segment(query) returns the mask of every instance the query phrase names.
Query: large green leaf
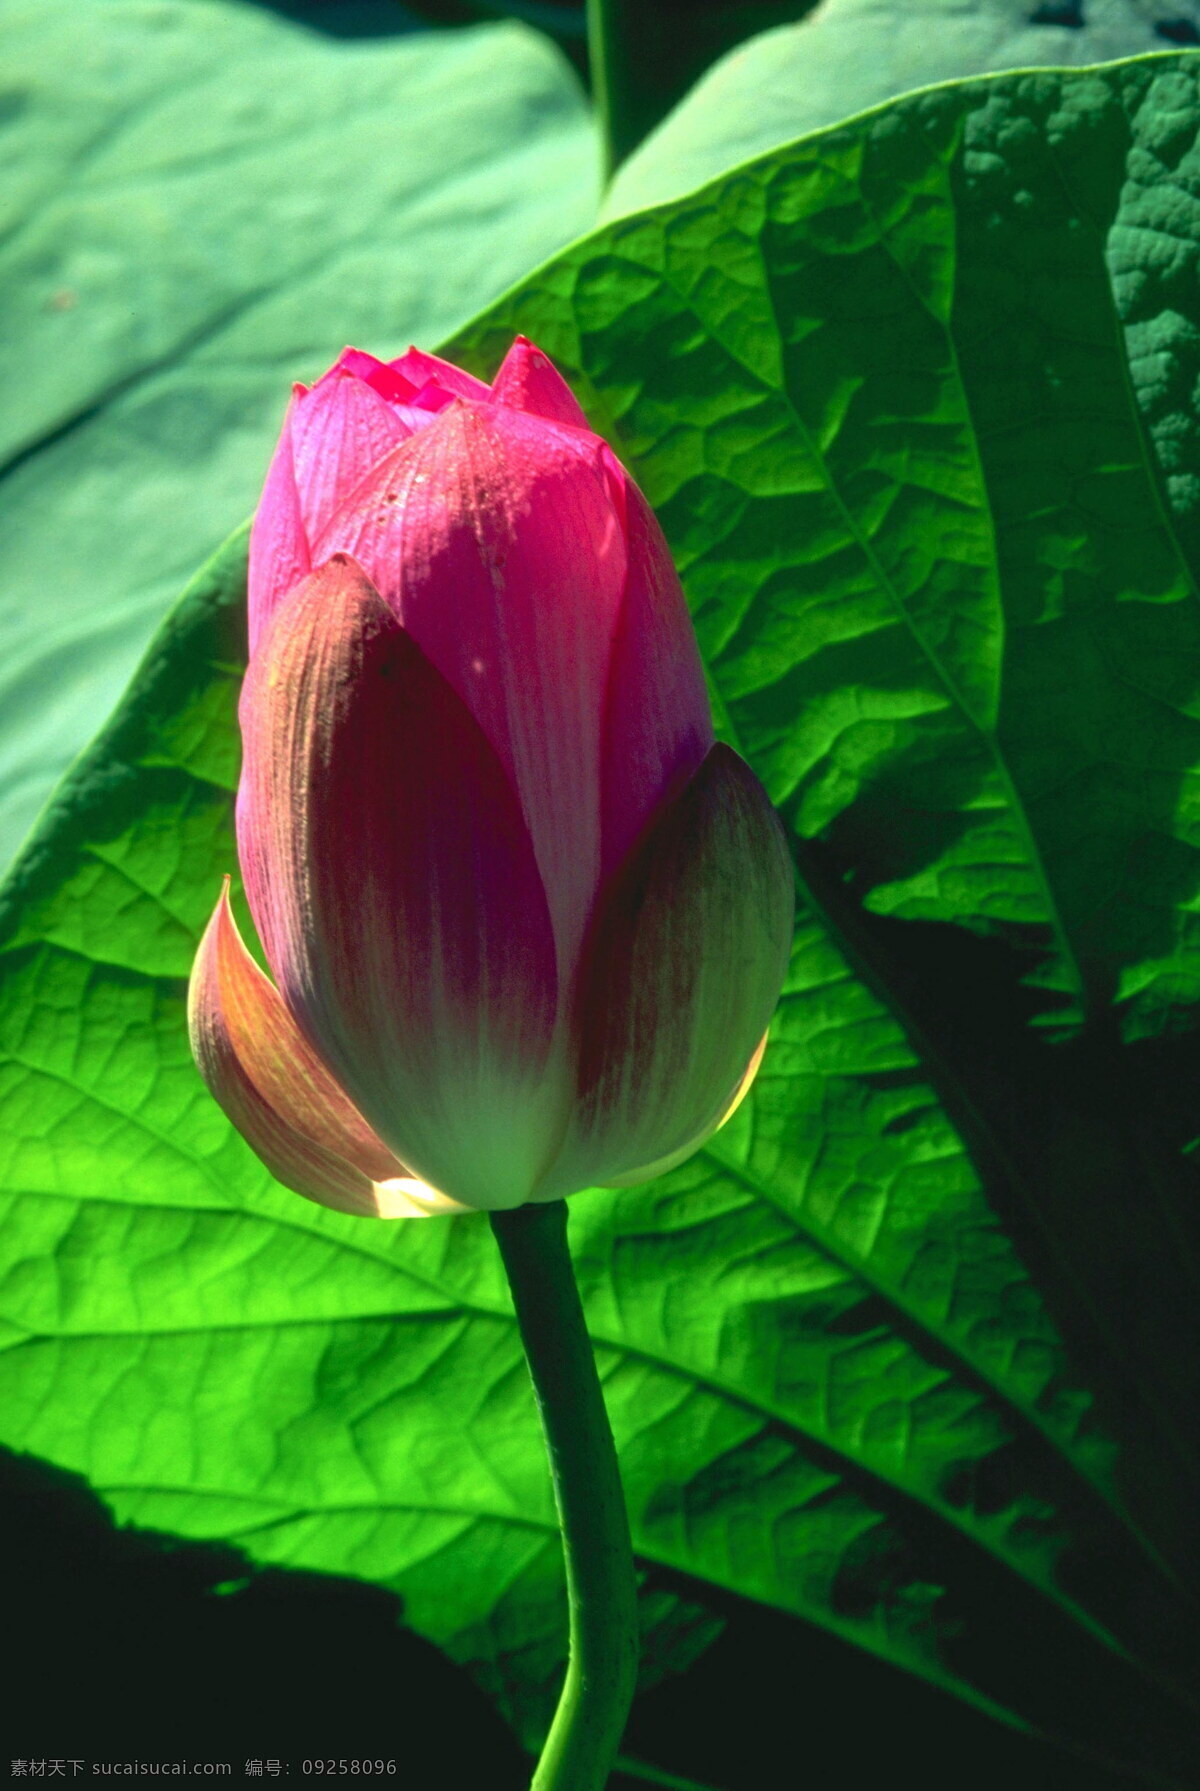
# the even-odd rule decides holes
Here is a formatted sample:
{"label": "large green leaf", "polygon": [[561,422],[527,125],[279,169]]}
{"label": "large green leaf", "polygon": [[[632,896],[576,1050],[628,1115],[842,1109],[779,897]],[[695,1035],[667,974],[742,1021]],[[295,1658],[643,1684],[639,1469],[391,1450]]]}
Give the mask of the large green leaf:
{"label": "large green leaf", "polygon": [[435,340],[594,220],[599,166],[590,121],[574,74],[541,36],[516,24],[374,42],[337,42],[230,0],[0,0],[3,65],[0,134],[0,301],[5,317],[0,369],[9,396],[0,430],[0,863],[6,863],[58,776],[107,715],[168,602],[253,502],[292,378],[312,379],[347,339],[397,353],[412,339]]}
{"label": "large green leaf", "polygon": [[1043,963],[1049,1019],[1112,996],[1131,1035],[1188,1023],[1200,986],[1197,656],[1200,632],[1193,573],[1200,497],[1192,400],[1197,358],[1193,276],[1200,254],[1195,98],[1200,59],[1185,53],[1076,77],[1034,74],[929,92],[746,169],[693,197],[609,227],[519,291],[462,341],[486,360],[515,325],[529,329],[594,391],[598,412],[633,458],[676,548],[729,725],[804,839],[827,838],[848,856],[869,907],[880,913],[1009,930]]}
{"label": "large green leaf", "polygon": [[738,162],[908,91],[939,82],[1001,70],[1060,65],[1080,67],[1167,48],[1168,42],[1200,42],[1199,0],[1026,0],[825,0],[802,22],[763,32],[719,61],[619,172],[605,200],[604,213],[613,217],[680,196]]}
{"label": "large green leaf", "polygon": [[[1195,383],[1199,59],[1185,53],[1070,76],[1033,73],[926,92],[737,172],[694,197],[613,225],[507,302],[463,342],[487,362],[514,324],[537,336],[577,376],[643,479],[677,551],[729,734],[758,766],[794,828],[802,870],[857,960],[901,1008],[1060,1317],[1138,1391],[1119,1398],[1151,1408],[1191,1480],[1163,1466],[1150,1502],[1194,1555],[1192,1413],[1198,1401],[1196,1140],[1200,711]],[[934,937],[932,921],[1005,941],[1003,959]],[[1072,1046],[1046,1052],[1023,1022]],[[1154,1448],[1126,1451],[1149,1471]]]}
{"label": "large green leaf", "polygon": [[[664,1572],[751,1598],[824,1627],[984,1708],[1156,1784],[1184,1784],[1194,1731],[1172,1682],[1186,1676],[1195,1630],[1178,1588],[1191,1529],[1179,1238],[1163,1243],[1158,1206],[1184,1228],[1176,1157],[1126,1133],[1121,1102],[1076,1072],[1142,1063],[1105,1028],[1114,987],[1135,1032],[1188,1016],[1195,979],[1189,891],[1169,854],[1131,858],[1126,819],[1140,799],[1190,863],[1189,812],[1165,807],[1155,775],[1193,750],[1187,679],[1200,665],[1189,571],[1187,449],[1167,400],[1197,307],[1158,235],[1133,225],[1161,177],[1183,255],[1193,222],[1184,184],[1200,125],[1196,64],[1170,57],[1095,73],[1017,77],[929,93],[788,149],[675,206],[615,224],[550,263],[462,337],[455,350],[489,371],[517,326],[558,355],[655,500],[685,574],[725,731],[757,764],[790,825],[805,886],[790,976],[760,1080],[735,1119],[696,1160],[646,1188],[577,1196],[572,1233],[651,1599]],[[560,1565],[532,1403],[487,1223],[478,1218],[387,1226],[328,1214],[277,1189],[207,1098],[187,1057],[182,983],[221,871],[230,868],[242,548],[236,541],[190,591],[109,730],[64,789],[6,889],[1,993],[5,1440],[86,1475],[119,1518],[189,1536],[235,1539],[256,1560],[348,1572],[396,1587],[411,1625],[471,1666],[528,1736],[543,1722],[564,1636]],[[998,973],[985,991],[976,957],[942,957],[977,1009],[947,1026],[905,950],[932,930],[861,910],[856,891],[897,913],[945,885],[948,917],[997,928]],[[1002,1002],[1031,962],[1100,1019],[1100,1056],[1031,1040]],[[1073,808],[1046,795],[1065,728],[1098,757]],[[1133,330],[1169,311],[1168,354],[1134,384],[1113,291]],[[1138,926],[1084,898],[1080,838],[1094,895],[1109,864],[1136,881]],[[1153,1311],[1126,1312],[1104,1274],[1154,1263]],[[980,1031],[1020,1050],[976,1076]],[[682,1613],[659,1594],[646,1613],[677,1636]],[[964,934],[941,926],[934,949],[953,954]]]}
{"label": "large green leaf", "polygon": [[[68,784],[8,887],[1,1015],[5,1117],[4,1352],[0,1365],[6,1442],[87,1474],[119,1520],[187,1536],[232,1539],[255,1561],[355,1574],[399,1590],[409,1623],[470,1665],[530,1739],[543,1723],[564,1637],[558,1549],[536,1422],[490,1231],[481,1219],[390,1227],[341,1219],[274,1188],[200,1087],[186,1050],[182,982],[218,873],[232,863],[228,799],[237,756],[232,716],[241,638],[242,542],[235,540],[169,622],[115,722]],[[805,919],[763,1082],[742,1116],[700,1160],[647,1189],[577,1197],[573,1236],[643,1560],[809,1617],[1010,1719],[1061,1726],[1029,1666],[1037,1646],[1082,1656],[1085,1684],[1106,1686],[1110,1727],[1097,1748],[1134,1749],[1120,1679],[1125,1647],[1059,1583],[1063,1551],[1117,1616],[1146,1571],[1139,1548],[1105,1518],[1114,1496],[1105,1449],[1040,1306],[898,1031],[811,919]],[[677,1648],[681,1612],[652,1585],[646,1618]],[[998,1637],[1026,1633],[1024,1661],[1007,1660]]]}

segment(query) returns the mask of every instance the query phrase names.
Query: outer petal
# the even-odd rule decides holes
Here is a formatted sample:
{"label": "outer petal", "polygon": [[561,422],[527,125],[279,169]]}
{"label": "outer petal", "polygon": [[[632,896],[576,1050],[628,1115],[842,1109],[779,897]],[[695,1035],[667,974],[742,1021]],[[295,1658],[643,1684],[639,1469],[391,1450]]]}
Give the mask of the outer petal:
{"label": "outer petal", "polygon": [[299,406],[306,395],[305,387],[296,386],[252,525],[249,552],[248,597],[250,649],[253,653],[265,625],[281,598],[311,570],[311,560],[296,484],[291,432]]}
{"label": "outer petal", "polygon": [[454,396],[480,400],[488,399],[489,389],[485,382],[438,356],[410,347],[403,356],[389,364],[393,370],[411,383],[416,391],[431,382]]}
{"label": "outer petal", "polygon": [[603,459],[607,451],[595,436],[494,404],[454,405],[378,465],[314,545],[317,561],[338,550],[355,556],[425,652],[477,718],[519,794],[553,917],[561,982],[568,985],[600,878],[601,729],[612,642],[626,581],[625,539]]}
{"label": "outer petal", "polygon": [[339,362],[297,404],[290,420],[294,475],[305,533],[311,542],[345,498],[388,451],[413,432],[397,408],[368,383]]}
{"label": "outer petal", "polygon": [[697,643],[681,585],[661,529],[642,494],[610,454],[611,476],[622,492],[628,552],[628,579],[611,661],[603,727],[602,878],[614,873],[652,815],[694,774],[714,742],[710,705]]}
{"label": "outer petal", "polygon": [[665,810],[605,893],[587,946],[576,999],[580,1050],[576,1109],[570,1139],[538,1191],[538,1199],[655,1172],[665,1159],[680,1161],[730,1113],[779,995],[787,965],[794,906],[793,874],[782,830],[761,785],[737,754],[717,743],[683,793]]}
{"label": "outer petal", "polygon": [[589,429],[588,421],[570,387],[544,353],[523,336],[518,335],[506,355],[491,388],[493,401],[516,409],[580,428]]}
{"label": "outer petal", "polygon": [[217,1102],[279,1181],[310,1199],[342,1211],[377,1217],[417,1216],[453,1209],[454,1204],[414,1179],[369,1128],[308,1045],[276,991],[246,950],[228,904],[228,878],[196,957],[189,992],[189,1029],[196,1062]]}
{"label": "outer petal", "polygon": [[245,757],[239,805],[239,848],[251,909],[284,999],[318,1054],[378,1134],[421,1179],[476,1208],[523,1202],[556,1147],[565,1118],[565,1090],[550,1058],[557,994],[551,924],[526,825],[498,759],[468,711],[353,562],[340,555],[304,582],[281,608],[246,677],[241,708]]}
{"label": "outer petal", "polygon": [[663,1175],[692,1155],[709,1137],[726,1123],[741,1104],[752,1086],[765,1053],[768,1035],[764,1034],[739,1082],[731,1100],[719,1112],[713,1123],[687,1142],[683,1147],[660,1159],[641,1165],[636,1169],[613,1178],[606,1186],[630,1186]]}

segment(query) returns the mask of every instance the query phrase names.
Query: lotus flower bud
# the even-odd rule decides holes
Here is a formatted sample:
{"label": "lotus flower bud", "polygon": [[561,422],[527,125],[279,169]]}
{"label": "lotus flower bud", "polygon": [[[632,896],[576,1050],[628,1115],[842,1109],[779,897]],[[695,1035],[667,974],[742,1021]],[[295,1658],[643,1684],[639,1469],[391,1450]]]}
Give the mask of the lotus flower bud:
{"label": "lotus flower bud", "polygon": [[790,863],[776,814],[744,761],[714,738],[701,663],[679,581],[651,510],[546,357],[518,337],[491,386],[416,349],[387,365],[351,349],[309,390],[297,386],[252,530],[249,599],[251,655],[240,704],[244,758],[236,813],[244,890],[272,977],[249,956],[223,894],[195,960],[190,1003],[193,1052],[214,1096],[278,1180],[324,1205],[385,1216],[513,1206],[654,1175],[690,1154],[728,1115],[753,1077],[786,966],[794,904]]}

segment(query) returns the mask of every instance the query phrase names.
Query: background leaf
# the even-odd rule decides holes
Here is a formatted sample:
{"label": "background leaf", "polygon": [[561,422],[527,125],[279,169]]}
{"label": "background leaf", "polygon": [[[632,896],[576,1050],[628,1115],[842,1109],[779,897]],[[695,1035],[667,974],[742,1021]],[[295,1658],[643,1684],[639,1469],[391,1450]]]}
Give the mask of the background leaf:
{"label": "background leaf", "polygon": [[599,122],[605,141],[606,175],[619,166],[717,57],[753,33],[797,19],[812,9],[813,0],[762,0],[747,5],[724,0],[661,0],[649,7],[636,0],[588,0],[588,59]]}
{"label": "background leaf", "polygon": [[265,467],[291,379],[316,377],[347,339],[388,355],[438,337],[592,222],[599,162],[577,78],[545,38],[517,24],[377,41],[338,41],[227,0],[85,0],[71,7],[2,0],[3,102],[0,106],[0,301],[6,317],[0,372],[11,394],[0,441],[0,657],[0,862],[6,862],[65,766],[106,717],[169,599],[247,511]]}
{"label": "background leaf", "polygon": [[[1025,757],[1003,786],[978,774],[983,750],[1007,766],[1010,654],[1033,668],[1012,719],[1035,734],[1069,712],[1082,737],[1109,741],[1128,685],[1083,674],[1105,629],[1121,630],[1119,668],[1159,677],[1151,725],[1115,736],[1147,754],[1190,750],[1191,594],[1186,526],[1174,519],[1114,307],[1110,222],[1147,169],[1183,195],[1200,119],[1195,62],[1177,56],[1094,73],[1013,77],[923,95],[783,151],[674,206],[610,226],[545,267],[452,346],[489,372],[519,326],[566,366],[656,502],[687,580],[725,733],[755,760],[790,824],[806,891],[788,985],[760,1080],[734,1121],[692,1163],[646,1188],[577,1196],[571,1228],[647,1580],[647,1614],[686,1645],[690,1617],[675,1595],[734,1592],[817,1625],[1014,1724],[1054,1734],[1086,1759],[1092,1785],[1118,1762],[1140,1783],[1185,1784],[1196,1733],[1179,1694],[1195,1640],[1183,1581],[1196,1535],[1189,1481],[1188,1180],[1169,1128],[1152,1154],[1112,1089],[1173,1036],[1119,1046],[1106,997],[1117,987],[1123,1013],[1188,1023],[1188,985],[1146,977],[1142,935],[1077,914],[1061,807],[1030,800]],[[348,1573],[397,1589],[409,1624],[470,1667],[529,1738],[544,1721],[564,1636],[560,1568],[533,1411],[494,1251],[482,1220],[372,1227],[319,1210],[275,1189],[205,1095],[187,1057],[181,983],[230,846],[242,548],[235,541],[175,615],[113,725],[68,785],[8,887],[0,1018],[5,1112],[2,1400],[10,1443],[86,1475],[121,1521],[239,1544],[255,1562]],[[862,908],[856,896],[894,888],[897,851],[981,865],[980,824],[1008,843],[990,910],[955,915],[995,929],[993,981],[981,980],[975,933]],[[1090,1025],[1057,1051],[1004,1011],[1032,964],[1061,983],[1067,958],[1089,970],[1070,994]],[[1190,975],[1189,891],[1139,858],[1134,890]],[[1130,230],[1121,275],[1152,319],[1174,267],[1147,230]],[[958,1018],[914,997],[910,938],[927,940],[972,1014]],[[1102,772],[1152,802],[1153,782],[1101,755],[1086,835],[1122,862]],[[1011,437],[1039,447],[1032,504],[1025,455],[1000,456],[974,418],[1005,397]],[[984,313],[982,296],[1016,265],[1022,305]],[[1068,572],[1069,607],[1038,602],[1043,566]],[[979,1031],[999,1031],[999,1075],[980,1074]],[[1188,810],[1152,813],[1189,852]],[[1031,260],[1011,216],[1034,219]]]}
{"label": "background leaf", "polygon": [[582,44],[586,35],[585,0],[409,0],[409,9],[438,24],[461,25],[504,17],[515,17],[553,35],[568,48]]}
{"label": "background leaf", "polygon": [[605,199],[604,216],[620,216],[679,196],[746,159],[913,89],[988,72],[1040,66],[1085,66],[1200,41],[1200,4],[1195,0],[1011,0],[826,0],[796,23],[767,30],[722,58],[620,169]]}
{"label": "background leaf", "polygon": [[600,412],[636,461],[678,551],[725,714],[804,840],[826,838],[844,858],[869,909],[1003,933],[1026,947],[1049,991],[1042,1004],[1047,1025],[1111,1000],[1130,1037],[1190,1025],[1196,992],[1194,763],[1200,743],[1192,686],[1200,637],[1195,595],[1192,271],[1198,254],[1194,85],[1200,61],[1186,54],[1076,81],[1036,75],[916,97],[593,238],[573,257],[569,305],[562,273],[524,288],[464,344],[488,355],[519,318],[594,389]]}

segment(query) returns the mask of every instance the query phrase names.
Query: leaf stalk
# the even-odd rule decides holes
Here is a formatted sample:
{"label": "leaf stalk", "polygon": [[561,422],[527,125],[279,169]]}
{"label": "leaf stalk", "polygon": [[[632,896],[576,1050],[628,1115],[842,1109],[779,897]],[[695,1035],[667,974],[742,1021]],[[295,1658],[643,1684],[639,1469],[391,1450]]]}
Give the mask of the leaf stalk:
{"label": "leaf stalk", "polygon": [[629,62],[630,48],[626,0],[586,0],[587,40],[593,99],[603,145],[603,177],[606,185],[610,182],[617,168],[636,146],[644,132],[637,119]]}

